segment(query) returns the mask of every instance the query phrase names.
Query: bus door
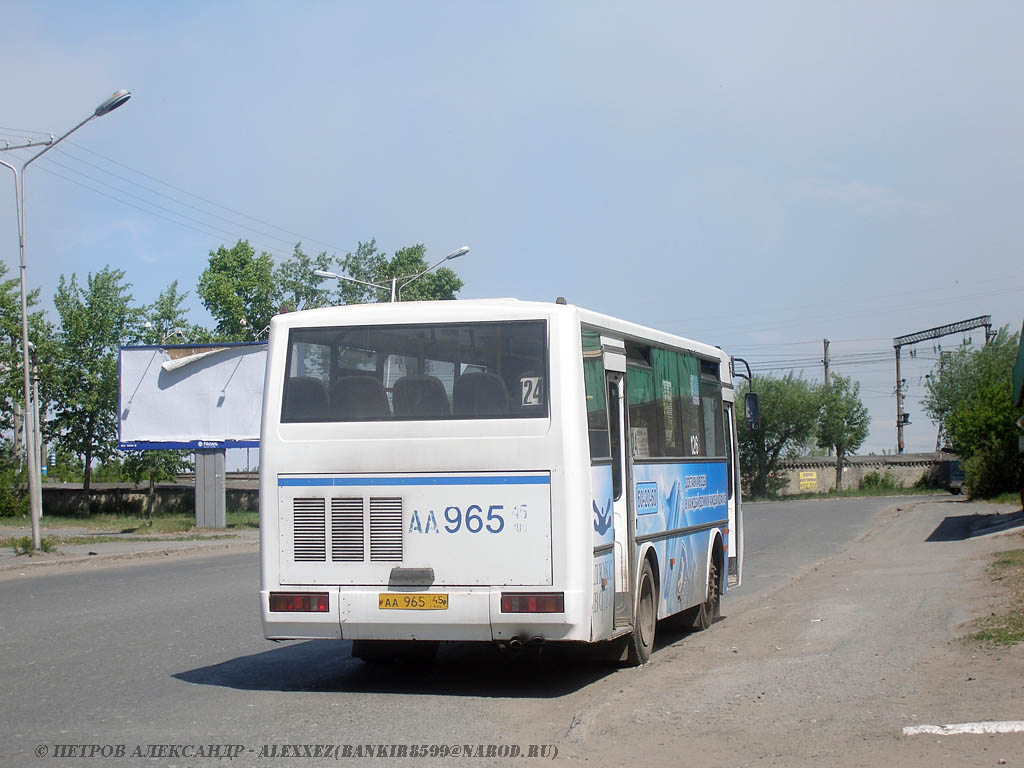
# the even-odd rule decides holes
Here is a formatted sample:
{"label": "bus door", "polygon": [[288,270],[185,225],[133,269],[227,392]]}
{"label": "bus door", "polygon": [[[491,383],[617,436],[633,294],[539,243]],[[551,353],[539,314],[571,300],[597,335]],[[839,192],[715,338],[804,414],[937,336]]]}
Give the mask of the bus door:
{"label": "bus door", "polygon": [[[629,453],[627,442],[625,386],[624,371],[608,370],[610,359],[620,356],[606,354],[606,377],[609,413],[609,425],[612,460],[612,521],[614,537],[614,628],[631,627],[633,602],[630,596],[631,550],[628,504],[630,494],[625,491],[629,484],[627,457]],[[624,368],[624,356],[620,357]]]}
{"label": "bus door", "polygon": [[736,449],[737,443],[733,403],[724,402],[724,411],[727,465],[728,503],[728,523],[729,529],[726,541],[727,547],[727,587],[739,586],[741,579],[743,537],[740,481],[738,469],[738,453]]}

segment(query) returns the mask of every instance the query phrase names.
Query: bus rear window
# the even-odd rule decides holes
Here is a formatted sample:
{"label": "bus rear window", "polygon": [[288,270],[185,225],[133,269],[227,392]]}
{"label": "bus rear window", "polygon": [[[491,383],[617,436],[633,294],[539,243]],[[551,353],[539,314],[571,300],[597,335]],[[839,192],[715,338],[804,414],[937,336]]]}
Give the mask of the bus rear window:
{"label": "bus rear window", "polygon": [[290,330],[281,422],[339,422],[385,420],[421,420],[535,418],[548,416],[547,334],[545,321],[518,321],[512,322],[300,328]]}

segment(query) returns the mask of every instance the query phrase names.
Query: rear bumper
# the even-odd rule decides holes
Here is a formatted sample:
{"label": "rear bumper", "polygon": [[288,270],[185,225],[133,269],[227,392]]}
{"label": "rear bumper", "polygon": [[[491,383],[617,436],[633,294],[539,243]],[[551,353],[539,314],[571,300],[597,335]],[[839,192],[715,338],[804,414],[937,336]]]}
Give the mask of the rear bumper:
{"label": "rear bumper", "polygon": [[[268,639],[295,639],[330,638],[339,639],[474,641],[508,640],[516,637],[525,641],[535,639],[585,641],[590,639],[590,628],[584,593],[565,592],[565,612],[556,614],[501,613],[500,608],[501,588],[435,588],[428,591],[448,593],[448,608],[444,610],[383,610],[379,608],[379,593],[400,591],[379,587],[320,587],[304,589],[288,587],[287,592],[327,592],[329,599],[328,611],[323,613],[295,613],[273,612],[269,610],[269,590],[260,591],[264,635]],[[550,587],[538,587],[536,591],[552,591]],[[529,590],[518,586],[515,591]]]}

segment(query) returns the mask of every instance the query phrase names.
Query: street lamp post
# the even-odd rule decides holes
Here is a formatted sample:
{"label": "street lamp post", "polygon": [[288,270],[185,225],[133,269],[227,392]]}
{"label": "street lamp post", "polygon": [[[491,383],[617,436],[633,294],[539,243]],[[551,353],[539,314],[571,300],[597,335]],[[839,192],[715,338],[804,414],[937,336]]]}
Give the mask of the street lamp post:
{"label": "street lamp post", "polygon": [[[370,282],[319,269],[313,271],[314,275],[319,277],[343,280],[383,290],[390,290],[390,302],[401,301],[401,289],[430,272],[445,262],[467,254],[470,250],[468,246],[464,246],[449,254],[442,259],[421,272],[411,275],[394,276],[390,280],[390,285]],[[405,281],[399,286],[398,281]]]}
{"label": "street lamp post", "polygon": [[[401,278],[393,278],[392,285],[393,294],[395,289],[395,281],[398,279],[405,279],[405,277],[410,277],[402,285],[398,287],[397,296],[397,300],[401,301],[401,290],[420,277],[428,273],[445,262],[467,254],[470,250],[468,246],[463,246],[445,257],[436,263],[419,273],[411,276],[404,276]],[[395,301],[394,294],[391,301]]]}
{"label": "street lamp post", "polygon": [[[10,169],[14,175],[19,239],[21,297],[21,324],[26,422],[29,426],[25,431],[28,479],[33,549],[38,550],[41,544],[40,531],[40,520],[42,509],[39,447],[32,426],[38,418],[38,404],[31,394],[26,288],[24,179],[26,167],[91,120],[105,115],[121,106],[132,97],[128,90],[118,90],[97,107],[92,114],[57,139],[50,139],[42,150],[23,163],[20,171],[13,165],[0,159],[0,164]],[[0,148],[4,150],[21,148],[8,146]]]}

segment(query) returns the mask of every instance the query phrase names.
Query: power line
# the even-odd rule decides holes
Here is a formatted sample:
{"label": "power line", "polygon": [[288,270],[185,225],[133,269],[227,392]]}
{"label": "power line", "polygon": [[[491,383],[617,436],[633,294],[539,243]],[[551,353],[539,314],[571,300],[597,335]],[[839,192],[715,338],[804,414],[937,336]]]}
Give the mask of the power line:
{"label": "power line", "polygon": [[[173,224],[210,236],[218,237],[217,233],[178,221],[146,209],[110,194],[90,187],[87,185],[58,173],[49,169],[44,166],[39,166],[39,170],[62,179],[100,195],[147,214],[166,221]],[[266,249],[261,246],[262,251]]]}
{"label": "power line", "polygon": [[[110,172],[100,166],[81,159],[69,153],[65,153],[66,157],[95,169],[99,170],[136,187],[190,209],[227,223],[247,229],[258,234],[291,245],[295,244],[293,242],[255,228],[215,214],[181,200],[138,183],[124,176]],[[53,160],[50,161],[73,172],[84,176],[114,189],[118,189],[103,182]],[[131,193],[123,192],[130,195]]]}
{"label": "power line", "polygon": [[139,175],[204,202],[256,222],[275,229],[298,238],[303,242],[309,242],[319,244],[337,252],[346,252],[344,249],[326,242],[311,238],[226,206],[177,186],[146,173],[133,168],[121,162],[97,152],[69,139],[68,143],[82,150]]}
{"label": "power line", "polygon": [[[67,139],[66,143],[92,155],[180,193],[263,226],[286,234],[298,239],[294,242],[303,242],[325,246],[336,253],[345,253],[347,249],[285,228],[209,199],[146,173],[89,148],[83,144]],[[213,218],[218,219],[234,226],[292,245],[291,241],[222,216],[151,188],[88,161],[62,147],[64,156],[138,187],[151,194],[159,196]],[[121,189],[48,158],[44,158],[73,173],[77,173],[97,183],[159,209],[214,229],[218,228],[206,222],[202,222]],[[82,187],[174,224],[198,231],[193,227],[134,206],[116,197],[79,183]],[[47,132],[0,126],[0,130],[27,135],[51,135]],[[54,175],[67,181],[76,182],[60,174],[50,172]],[[247,239],[232,233],[227,233],[238,239]],[[277,251],[260,246],[264,250]],[[226,230],[218,229],[224,234]]]}
{"label": "power line", "polygon": [[[232,238],[236,237],[237,233],[221,228],[214,224],[209,223],[158,204],[108,183],[49,158],[43,158],[40,162],[57,166],[132,199],[167,212],[173,215],[219,232]],[[52,171],[50,172],[62,179],[73,181],[67,177]],[[262,250],[268,250],[277,251],[277,248],[269,249],[262,244],[258,244]],[[81,185],[92,191],[97,191],[85,185]],[[226,220],[230,224],[234,223]]]}

